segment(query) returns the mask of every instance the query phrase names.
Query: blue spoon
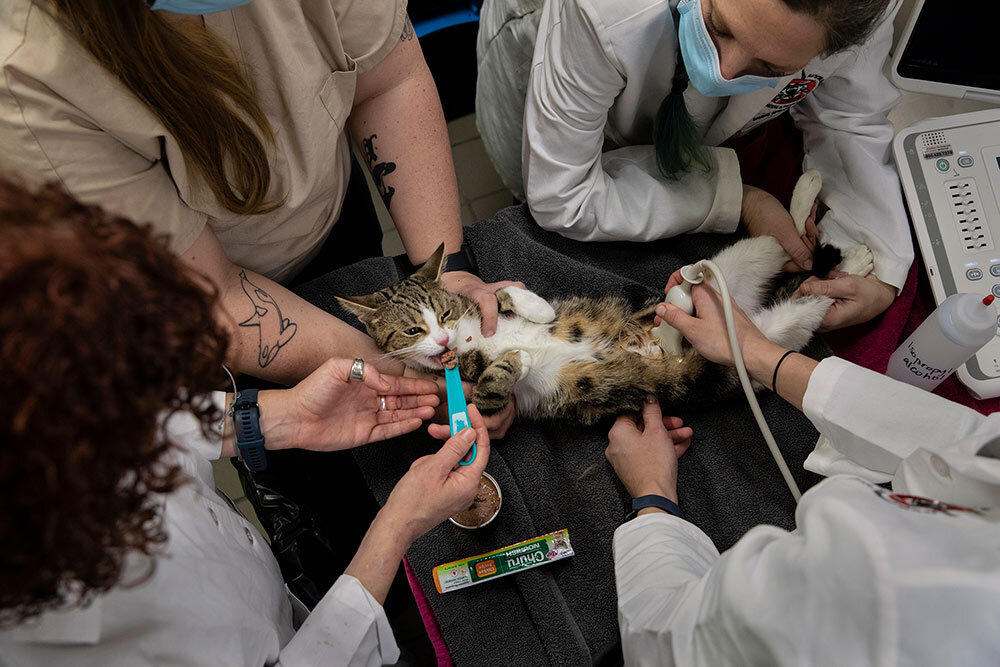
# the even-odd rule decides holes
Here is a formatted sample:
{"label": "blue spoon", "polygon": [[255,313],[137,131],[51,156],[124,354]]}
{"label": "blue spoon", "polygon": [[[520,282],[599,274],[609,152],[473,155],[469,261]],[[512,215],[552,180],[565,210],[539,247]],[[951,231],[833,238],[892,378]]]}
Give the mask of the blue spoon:
{"label": "blue spoon", "polygon": [[[468,415],[467,406],[457,363],[451,368],[445,367],[446,390],[449,414],[450,432],[452,436],[466,428],[471,426]],[[477,447],[475,441],[471,447],[469,458],[465,460],[461,460],[458,464],[466,466],[474,462],[477,455]]]}

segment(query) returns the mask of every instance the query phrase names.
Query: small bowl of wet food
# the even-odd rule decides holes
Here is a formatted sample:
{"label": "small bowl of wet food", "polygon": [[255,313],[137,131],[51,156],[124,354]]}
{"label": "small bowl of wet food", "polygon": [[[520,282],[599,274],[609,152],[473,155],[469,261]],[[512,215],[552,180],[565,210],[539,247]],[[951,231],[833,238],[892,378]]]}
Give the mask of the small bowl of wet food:
{"label": "small bowl of wet food", "polygon": [[455,525],[465,529],[478,529],[490,523],[499,513],[502,502],[502,494],[496,480],[488,473],[484,472],[480,480],[473,503],[467,508],[455,513],[448,519]]}

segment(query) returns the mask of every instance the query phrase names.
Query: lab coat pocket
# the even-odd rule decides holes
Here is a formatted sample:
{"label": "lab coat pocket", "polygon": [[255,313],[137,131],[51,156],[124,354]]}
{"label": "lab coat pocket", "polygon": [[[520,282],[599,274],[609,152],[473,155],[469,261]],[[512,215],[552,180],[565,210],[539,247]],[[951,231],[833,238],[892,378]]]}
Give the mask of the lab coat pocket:
{"label": "lab coat pocket", "polygon": [[348,70],[333,71],[326,80],[319,94],[320,99],[334,123],[338,131],[342,129],[352,109],[357,77],[355,64],[351,60]]}

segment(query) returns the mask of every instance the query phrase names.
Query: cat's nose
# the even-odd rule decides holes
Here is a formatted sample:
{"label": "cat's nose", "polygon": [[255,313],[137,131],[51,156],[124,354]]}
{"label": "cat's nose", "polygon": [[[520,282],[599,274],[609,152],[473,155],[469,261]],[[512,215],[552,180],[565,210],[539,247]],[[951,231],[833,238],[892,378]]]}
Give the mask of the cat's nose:
{"label": "cat's nose", "polygon": [[447,333],[440,330],[435,336],[434,340],[438,344],[442,346],[447,347],[449,341],[449,337]]}

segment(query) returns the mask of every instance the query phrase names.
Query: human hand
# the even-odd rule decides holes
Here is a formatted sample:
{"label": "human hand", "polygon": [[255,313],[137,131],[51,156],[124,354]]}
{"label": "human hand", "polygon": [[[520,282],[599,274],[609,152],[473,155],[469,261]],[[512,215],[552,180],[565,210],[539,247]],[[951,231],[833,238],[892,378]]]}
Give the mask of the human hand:
{"label": "human hand", "polygon": [[[364,381],[348,380],[353,360],[345,359],[330,359],[292,389],[275,391],[271,397],[276,399],[273,408],[261,409],[261,427],[269,449],[293,447],[324,451],[340,450],[395,437],[415,430],[427,419],[431,418],[439,401],[436,384],[425,380],[382,375],[372,364],[365,364]],[[385,409],[381,408],[381,398],[385,398]]]}
{"label": "human hand", "polygon": [[[428,431],[433,437],[444,440],[450,437],[450,430],[447,424],[450,419],[447,401],[446,383],[443,377],[427,375],[427,377],[437,383],[440,402],[434,416],[435,424],[429,425]],[[483,418],[489,434],[492,439],[497,440],[503,438],[516,417],[516,398],[511,394],[507,407],[503,411]],[[463,392],[467,401],[473,396],[476,385],[466,381],[462,381]]]}
{"label": "human hand", "polygon": [[[491,438],[497,441],[505,436],[516,416],[516,398],[511,394],[508,405],[502,412],[483,417],[484,423]],[[433,437],[440,440],[445,440],[450,437],[449,416],[446,403],[438,408],[434,423],[428,425],[428,433]],[[463,381],[463,388],[467,401],[471,398],[475,385]]]}
{"label": "human hand", "polygon": [[[393,519],[392,523],[405,532],[407,539],[411,542],[457,511],[467,508],[473,501],[490,454],[490,440],[483,418],[474,405],[468,405],[468,412],[471,428],[464,429],[446,441],[438,452],[417,459],[393,489],[382,512]],[[477,445],[477,458],[466,467],[458,464],[466,457],[473,442]]]}
{"label": "human hand", "polygon": [[[657,324],[662,321],[679,330],[685,339],[705,358],[716,363],[732,366],[734,362],[720,294],[706,284],[693,285],[691,294],[695,309],[694,315],[690,315],[680,308],[671,304],[662,303],[656,306],[656,315],[654,319]],[[748,346],[763,342],[769,342],[763,334],[734,301],[732,305],[737,341],[745,357]]]}
{"label": "human hand", "polygon": [[812,258],[818,236],[818,231],[815,224],[816,205],[814,204],[810,214],[805,223],[805,233],[800,235],[790,214],[777,199],[765,191],[748,185],[744,185],[741,212],[741,220],[751,237],[770,235],[777,239],[791,259],[783,269],[789,271],[808,271],[812,269]]}
{"label": "human hand", "polygon": [[525,287],[522,282],[506,281],[486,284],[477,276],[465,271],[453,271],[444,273],[440,279],[443,286],[448,291],[468,297],[477,303],[480,309],[482,318],[481,325],[481,330],[484,337],[492,337],[496,331],[498,316],[498,304],[495,292],[504,287],[512,286]]}
{"label": "human hand", "polygon": [[825,332],[869,321],[885,311],[892,303],[896,297],[896,288],[881,281],[873,273],[865,277],[833,271],[827,280],[811,277],[802,284],[793,296],[821,295],[833,298],[834,302],[821,323],[819,330]]}
{"label": "human hand", "polygon": [[639,425],[632,416],[623,415],[618,418],[609,433],[609,446],[604,453],[632,498],[650,494],[661,495],[677,503],[677,460],[688,448],[693,432],[689,427],[682,427],[679,418],[663,417],[658,403],[654,397],[649,397],[644,405]]}

